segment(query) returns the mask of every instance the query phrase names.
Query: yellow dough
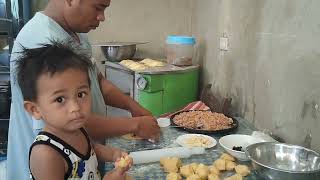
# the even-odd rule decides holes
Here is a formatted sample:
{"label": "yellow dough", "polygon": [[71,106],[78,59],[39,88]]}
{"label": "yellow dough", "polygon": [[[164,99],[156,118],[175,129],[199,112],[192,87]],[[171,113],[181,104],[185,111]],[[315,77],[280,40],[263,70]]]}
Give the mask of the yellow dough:
{"label": "yellow dough", "polygon": [[209,174],[208,176],[208,180],[220,180],[219,176],[216,174]]}
{"label": "yellow dough", "polygon": [[129,134],[124,135],[121,137],[127,140],[140,140],[144,139],[131,133]]}
{"label": "yellow dough", "polygon": [[244,165],[237,165],[235,168],[236,173],[240,174],[242,176],[248,176],[246,175],[250,174],[250,170],[249,170],[248,166]]}
{"label": "yellow dough", "polygon": [[225,180],[243,180],[242,176],[239,174],[235,174],[231,176],[224,179]]}
{"label": "yellow dough", "polygon": [[207,166],[203,164],[199,164],[197,167],[196,171],[195,171],[197,175],[199,175],[201,179],[207,179],[209,173],[209,169],[208,166]]}
{"label": "yellow dough", "polygon": [[181,180],[182,179],[180,175],[181,174],[175,173],[170,173],[166,176],[166,180]]}
{"label": "yellow dough", "polygon": [[226,161],[223,159],[216,159],[218,160],[214,161],[213,165],[214,163],[215,166],[219,171],[224,170],[226,170]]}
{"label": "yellow dough", "polygon": [[163,167],[165,171],[166,172],[170,172],[177,173],[182,164],[180,159],[176,157],[165,157],[167,158],[162,158],[160,159],[160,163]]}
{"label": "yellow dough", "polygon": [[213,165],[211,166],[209,166],[209,170],[211,174],[214,174],[219,175],[220,173],[220,171]]}
{"label": "yellow dough", "polygon": [[236,165],[236,163],[232,161],[226,161],[226,170],[230,171],[234,169]]}
{"label": "yellow dough", "polygon": [[228,154],[224,153],[220,156],[220,160],[221,159],[232,161],[235,161],[235,158],[232,156]]}
{"label": "yellow dough", "polygon": [[129,166],[130,161],[132,161],[132,158],[131,157],[127,155],[128,156],[122,157],[121,158],[117,164],[117,168],[118,167],[124,168]]}
{"label": "yellow dough", "polygon": [[198,166],[198,164],[196,163],[191,163],[190,165],[194,173],[195,171],[196,173],[196,170]]}
{"label": "yellow dough", "polygon": [[192,175],[193,173],[194,175],[194,172],[190,164],[186,165],[185,165],[180,168],[180,173],[183,177],[187,177]]}
{"label": "yellow dough", "polygon": [[192,175],[187,177],[186,180],[201,180],[200,176],[196,174],[194,174]]}
{"label": "yellow dough", "polygon": [[133,61],[134,60],[123,60],[118,64],[120,64],[134,71],[139,71],[144,70],[149,67],[147,67],[147,66],[141,63]]}
{"label": "yellow dough", "polygon": [[165,63],[161,61],[151,59],[147,58],[139,62],[142,63],[150,67],[160,67],[165,66],[166,63]]}

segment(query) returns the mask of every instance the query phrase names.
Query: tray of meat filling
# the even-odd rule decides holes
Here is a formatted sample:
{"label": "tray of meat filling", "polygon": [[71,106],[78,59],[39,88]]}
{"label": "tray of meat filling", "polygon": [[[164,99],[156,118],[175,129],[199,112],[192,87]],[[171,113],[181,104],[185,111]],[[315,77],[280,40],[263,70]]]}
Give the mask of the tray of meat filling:
{"label": "tray of meat filling", "polygon": [[235,118],[228,117],[221,113],[219,113],[208,111],[201,111],[198,110],[194,111],[183,111],[173,114],[170,119],[171,121],[171,125],[175,127],[180,128],[188,132],[194,133],[207,134],[211,134],[226,133],[235,130],[238,126],[238,122]]}

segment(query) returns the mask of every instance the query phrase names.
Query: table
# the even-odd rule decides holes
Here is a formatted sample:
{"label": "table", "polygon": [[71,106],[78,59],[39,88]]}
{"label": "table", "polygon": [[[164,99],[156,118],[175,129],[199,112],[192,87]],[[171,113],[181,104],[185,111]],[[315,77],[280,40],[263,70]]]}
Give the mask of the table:
{"label": "table", "polygon": [[[144,150],[153,149],[165,148],[172,147],[178,147],[179,145],[174,142],[177,137],[184,134],[188,133],[188,132],[172,127],[161,128],[162,133],[159,142],[154,144],[147,141],[137,140],[127,140],[119,137],[107,139],[107,144],[127,151],[128,152]],[[163,170],[158,161],[154,163],[151,163],[139,165],[134,165],[128,173],[131,176],[136,180],[145,179],[154,180],[165,179],[167,174]],[[214,148],[206,149],[206,153],[201,155],[194,155],[189,158],[182,159],[183,165],[188,164],[194,162],[198,163],[202,163],[206,165],[210,165],[217,159],[218,159],[224,150],[222,148],[218,143]],[[238,128],[228,134],[246,134],[250,135],[255,129],[249,122],[241,118],[237,117],[234,119],[238,120],[239,124]],[[247,180],[255,180],[259,179],[253,171],[250,175],[245,178]],[[231,171],[222,174],[221,178],[230,176],[235,173]],[[217,140],[221,137],[227,134],[209,135]],[[107,171],[113,168],[113,164],[107,163],[106,168]],[[251,166],[250,162],[237,162],[237,164],[243,164],[248,165],[250,168]]]}

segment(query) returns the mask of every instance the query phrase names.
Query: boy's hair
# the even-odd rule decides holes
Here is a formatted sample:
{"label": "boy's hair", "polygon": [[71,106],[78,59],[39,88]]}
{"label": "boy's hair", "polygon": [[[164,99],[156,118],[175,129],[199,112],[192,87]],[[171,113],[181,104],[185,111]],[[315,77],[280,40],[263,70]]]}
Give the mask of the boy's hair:
{"label": "boy's hair", "polygon": [[[73,51],[76,47],[70,47],[60,42],[51,41],[51,44],[42,44],[40,48],[28,49],[23,47],[22,53],[17,62],[17,80],[21,90],[24,100],[33,101],[37,101],[37,81],[40,76],[47,73],[52,76],[56,73],[64,72],[69,69],[75,69],[80,70],[88,74],[88,69],[92,68],[92,64],[89,58],[84,55],[78,54]],[[89,82],[89,75],[88,80]]]}

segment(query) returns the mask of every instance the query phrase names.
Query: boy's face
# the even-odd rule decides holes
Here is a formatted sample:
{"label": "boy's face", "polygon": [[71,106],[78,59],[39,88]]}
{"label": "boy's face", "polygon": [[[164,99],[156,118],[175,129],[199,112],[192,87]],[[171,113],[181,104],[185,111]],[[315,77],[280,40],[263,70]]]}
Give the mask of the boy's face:
{"label": "boy's face", "polygon": [[87,74],[79,70],[69,69],[61,73],[56,73],[52,76],[45,74],[41,75],[37,81],[37,89],[38,93],[36,102],[25,102],[25,108],[37,119],[43,119],[46,124],[46,128],[61,129],[65,131],[72,131],[83,127],[87,120],[87,118],[91,112],[91,99],[89,83]]}

